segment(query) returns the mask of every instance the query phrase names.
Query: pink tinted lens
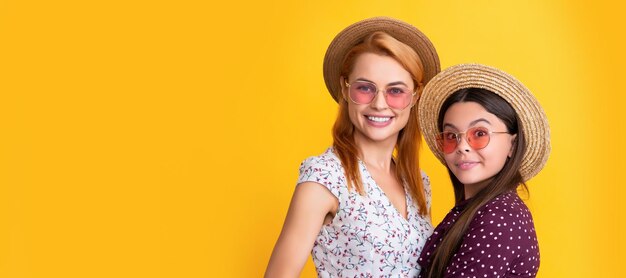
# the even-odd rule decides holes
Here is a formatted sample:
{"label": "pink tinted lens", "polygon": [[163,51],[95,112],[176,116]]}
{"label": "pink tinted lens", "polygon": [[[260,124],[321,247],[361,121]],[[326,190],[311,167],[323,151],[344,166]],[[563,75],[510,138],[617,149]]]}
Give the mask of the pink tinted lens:
{"label": "pink tinted lens", "polygon": [[403,109],[410,105],[412,97],[412,94],[408,92],[408,89],[404,88],[399,88],[393,87],[386,90],[386,100],[388,105],[393,108],[398,109]]}
{"label": "pink tinted lens", "polygon": [[468,141],[469,144],[472,148],[477,150],[485,148],[488,144],[490,140],[490,136],[489,132],[486,128],[476,127],[477,128],[472,128],[467,131],[466,134]]}
{"label": "pink tinted lens", "polygon": [[438,139],[438,142],[442,151],[446,154],[452,153],[457,147],[459,141],[457,136],[465,136],[466,139],[461,138],[461,140],[466,140],[471,148],[478,150],[485,148],[489,143],[490,139],[490,135],[489,131],[485,128],[479,127],[468,129],[465,133],[443,132]]}
{"label": "pink tinted lens", "polygon": [[[350,98],[355,102],[359,104],[367,104],[371,103],[378,93],[378,89],[375,84],[367,82],[358,81],[351,84],[349,90]],[[407,92],[409,91],[405,88],[401,88],[393,87],[387,89],[385,95],[385,99],[387,103],[391,108],[398,109],[403,109],[409,106],[412,98],[412,94]]]}
{"label": "pink tinted lens", "polygon": [[349,87],[350,98],[355,102],[359,104],[369,104],[374,98],[377,92],[377,88],[374,84],[366,82],[355,82]]}
{"label": "pink tinted lens", "polygon": [[456,148],[458,142],[456,138],[456,134],[451,132],[443,132],[438,139],[442,151],[446,154],[452,153]]}

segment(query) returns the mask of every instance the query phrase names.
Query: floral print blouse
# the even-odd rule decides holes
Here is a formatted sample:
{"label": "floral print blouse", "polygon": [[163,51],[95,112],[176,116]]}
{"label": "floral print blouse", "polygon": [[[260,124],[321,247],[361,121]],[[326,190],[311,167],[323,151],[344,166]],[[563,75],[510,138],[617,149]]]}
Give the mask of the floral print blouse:
{"label": "floral print blouse", "polygon": [[[434,231],[429,217],[420,216],[416,205],[405,187],[408,220],[402,217],[382,190],[375,182],[367,170],[363,161],[358,161],[364,188],[367,194],[363,197],[354,190],[348,190],[344,170],[338,157],[333,153],[333,148],[329,148],[324,154],[306,159],[301,165],[298,183],[309,182],[319,183],[328,189],[339,201],[338,211],[331,223],[322,226],[312,249],[312,256],[319,277],[417,277],[421,268],[417,261],[427,239]],[[428,208],[430,208],[431,195],[428,177],[422,171],[422,176]]]}

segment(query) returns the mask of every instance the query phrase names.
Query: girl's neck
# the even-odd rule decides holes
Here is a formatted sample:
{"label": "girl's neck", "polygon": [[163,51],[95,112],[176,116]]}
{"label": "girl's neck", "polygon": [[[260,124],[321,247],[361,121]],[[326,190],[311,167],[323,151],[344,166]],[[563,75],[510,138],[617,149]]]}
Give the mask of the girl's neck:
{"label": "girl's neck", "polygon": [[477,183],[471,184],[465,184],[464,186],[464,190],[465,200],[469,199],[475,196],[490,183],[493,179],[494,178],[490,178],[488,179]]}

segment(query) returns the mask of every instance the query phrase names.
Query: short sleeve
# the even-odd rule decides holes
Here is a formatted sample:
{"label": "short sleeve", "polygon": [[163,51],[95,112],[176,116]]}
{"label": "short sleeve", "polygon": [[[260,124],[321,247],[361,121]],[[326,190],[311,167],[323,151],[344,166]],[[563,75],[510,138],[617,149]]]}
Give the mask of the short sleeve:
{"label": "short sleeve", "polygon": [[328,189],[334,196],[341,200],[342,191],[345,181],[343,170],[339,161],[334,157],[330,157],[327,155],[321,155],[323,156],[310,157],[306,159],[300,164],[299,175],[297,183],[298,185],[305,182],[314,182],[322,185]]}

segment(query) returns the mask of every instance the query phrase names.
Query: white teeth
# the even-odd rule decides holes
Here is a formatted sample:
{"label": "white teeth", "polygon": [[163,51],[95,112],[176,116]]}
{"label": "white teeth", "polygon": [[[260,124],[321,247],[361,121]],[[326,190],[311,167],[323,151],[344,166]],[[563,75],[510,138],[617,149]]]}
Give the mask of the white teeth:
{"label": "white teeth", "polygon": [[385,122],[389,121],[391,117],[378,117],[368,116],[367,118],[372,121],[377,122]]}

